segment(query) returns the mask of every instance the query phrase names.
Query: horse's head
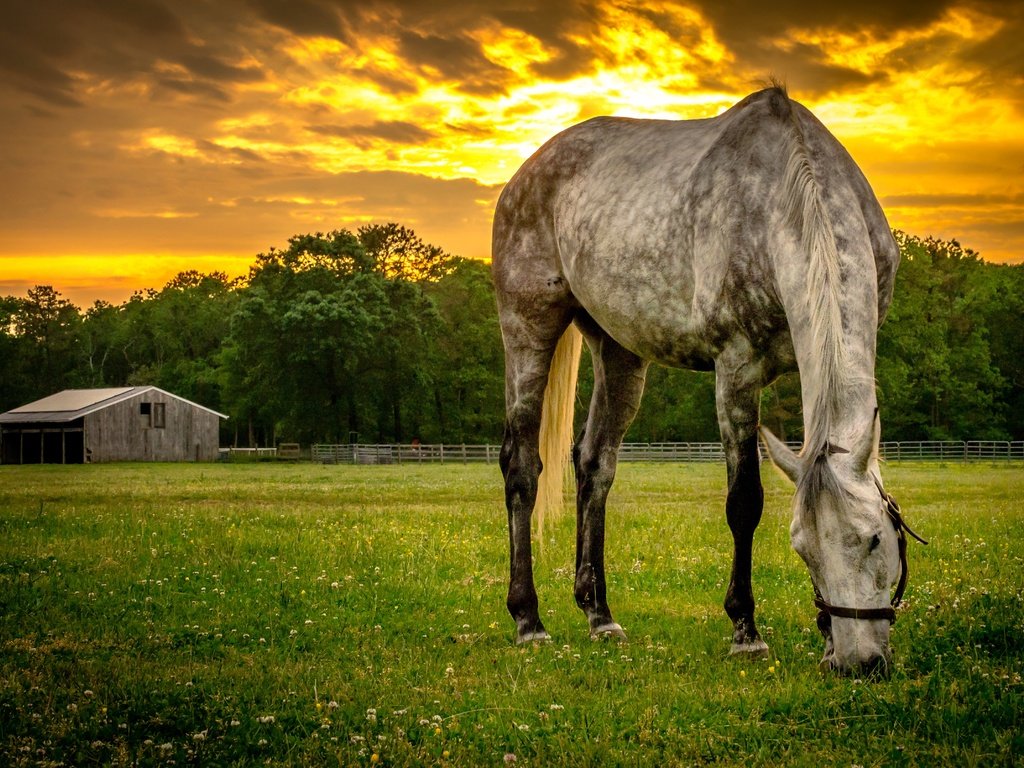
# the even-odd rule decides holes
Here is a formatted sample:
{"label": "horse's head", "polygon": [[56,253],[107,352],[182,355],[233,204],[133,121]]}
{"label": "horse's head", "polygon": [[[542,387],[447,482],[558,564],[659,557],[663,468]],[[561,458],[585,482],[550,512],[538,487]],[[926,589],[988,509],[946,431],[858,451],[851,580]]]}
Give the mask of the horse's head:
{"label": "horse's head", "polygon": [[[877,464],[877,427],[848,449],[825,444],[799,457],[764,428],[762,434],[772,460],[797,486],[791,530],[791,544],[808,566],[819,610],[818,625],[825,637],[825,654],[820,666],[845,674],[887,673],[890,659],[889,632],[906,577],[904,528],[897,504],[882,490]],[[890,601],[890,591],[898,582],[896,598]]]}

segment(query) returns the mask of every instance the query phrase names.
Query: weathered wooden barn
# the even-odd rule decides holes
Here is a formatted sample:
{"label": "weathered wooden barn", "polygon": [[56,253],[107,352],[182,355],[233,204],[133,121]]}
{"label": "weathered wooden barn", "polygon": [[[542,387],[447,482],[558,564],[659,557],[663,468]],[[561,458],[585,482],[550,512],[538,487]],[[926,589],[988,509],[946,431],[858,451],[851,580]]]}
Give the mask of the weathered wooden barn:
{"label": "weathered wooden barn", "polygon": [[153,386],[119,388],[66,390],[0,415],[0,457],[5,464],[62,463],[89,463],[119,461],[214,461],[218,457],[220,420],[228,417]]}

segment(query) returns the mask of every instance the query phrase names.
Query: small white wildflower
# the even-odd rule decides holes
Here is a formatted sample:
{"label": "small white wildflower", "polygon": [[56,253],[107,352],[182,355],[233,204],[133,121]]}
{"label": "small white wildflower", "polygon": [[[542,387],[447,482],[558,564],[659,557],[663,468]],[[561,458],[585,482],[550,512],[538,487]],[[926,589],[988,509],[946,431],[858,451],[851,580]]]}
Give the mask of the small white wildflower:
{"label": "small white wildflower", "polygon": [[266,716],[261,716],[257,717],[257,721],[261,724],[273,724],[275,721],[275,717],[272,715],[268,715]]}

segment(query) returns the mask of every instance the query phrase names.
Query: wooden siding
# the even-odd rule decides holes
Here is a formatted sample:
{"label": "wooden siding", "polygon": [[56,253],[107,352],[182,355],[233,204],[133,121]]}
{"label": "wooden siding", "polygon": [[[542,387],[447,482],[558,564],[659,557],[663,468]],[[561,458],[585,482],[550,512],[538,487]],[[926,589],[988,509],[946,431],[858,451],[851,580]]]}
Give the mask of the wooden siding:
{"label": "wooden siding", "polygon": [[[219,443],[219,417],[213,413],[158,391],[147,391],[85,416],[85,461],[91,463],[117,461],[213,461],[217,459]],[[157,403],[163,404],[165,414],[164,427],[152,427]],[[144,403],[151,403],[149,416],[140,414],[140,406]]]}

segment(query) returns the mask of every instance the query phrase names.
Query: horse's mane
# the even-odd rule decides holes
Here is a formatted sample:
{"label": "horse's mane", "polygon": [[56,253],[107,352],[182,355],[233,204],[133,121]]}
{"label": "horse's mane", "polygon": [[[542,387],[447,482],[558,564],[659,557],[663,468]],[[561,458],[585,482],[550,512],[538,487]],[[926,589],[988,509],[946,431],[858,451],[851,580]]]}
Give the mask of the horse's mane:
{"label": "horse's mane", "polygon": [[805,464],[798,493],[803,505],[813,507],[821,493],[828,492],[838,499],[845,495],[828,459],[831,448],[828,441],[830,429],[848,386],[846,359],[842,325],[840,259],[830,218],[824,206],[801,123],[783,85],[772,85],[772,105],[777,115],[788,119],[790,143],[783,182],[784,203],[788,220],[798,234],[803,253],[807,258],[806,300],[814,362],[811,370],[801,370],[802,386],[815,386],[810,413],[805,414],[805,431],[803,457]]}

